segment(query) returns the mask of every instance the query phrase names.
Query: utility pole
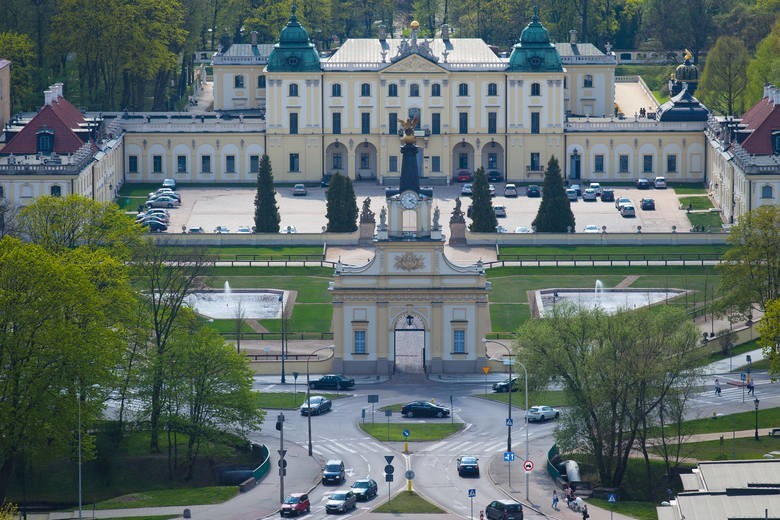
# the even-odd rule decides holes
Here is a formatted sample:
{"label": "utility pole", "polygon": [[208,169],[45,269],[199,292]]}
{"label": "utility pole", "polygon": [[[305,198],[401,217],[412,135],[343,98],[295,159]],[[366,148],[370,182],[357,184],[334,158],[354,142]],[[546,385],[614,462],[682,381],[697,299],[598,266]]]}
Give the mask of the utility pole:
{"label": "utility pole", "polygon": [[286,474],[286,469],[287,461],[284,459],[286,452],[284,448],[284,437],[283,432],[284,416],[281,412],[277,417],[276,428],[280,433],[280,448],[278,451],[280,457],[278,463],[279,467],[280,485],[280,503],[283,503],[285,498],[284,485],[284,478]]}

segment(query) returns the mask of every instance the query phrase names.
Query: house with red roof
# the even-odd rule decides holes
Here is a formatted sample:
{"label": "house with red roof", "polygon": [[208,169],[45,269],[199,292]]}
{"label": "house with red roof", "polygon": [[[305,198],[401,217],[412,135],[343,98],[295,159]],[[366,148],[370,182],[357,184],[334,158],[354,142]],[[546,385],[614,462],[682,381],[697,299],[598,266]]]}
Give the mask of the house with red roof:
{"label": "house with red roof", "polygon": [[722,211],[726,222],[735,223],[740,216],[761,206],[778,204],[780,200],[780,90],[776,86],[767,84],[764,88],[763,97],[739,119],[732,118],[710,119],[706,133],[708,144],[707,169],[709,173],[709,189],[714,202]]}

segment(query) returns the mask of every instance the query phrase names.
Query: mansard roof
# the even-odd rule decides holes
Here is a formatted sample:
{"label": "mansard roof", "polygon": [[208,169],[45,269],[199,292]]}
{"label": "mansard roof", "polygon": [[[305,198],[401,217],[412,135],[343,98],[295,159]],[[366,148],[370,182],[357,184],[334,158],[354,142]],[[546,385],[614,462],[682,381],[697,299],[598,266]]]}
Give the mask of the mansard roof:
{"label": "mansard roof", "polygon": [[14,135],[2,150],[2,154],[35,154],[37,150],[37,133],[41,130],[46,129],[54,132],[54,145],[53,152],[62,155],[74,153],[81,148],[88,139],[88,131],[87,122],[82,113],[73,105],[60,95],[49,96],[47,92],[47,102],[32,119],[18,133]]}

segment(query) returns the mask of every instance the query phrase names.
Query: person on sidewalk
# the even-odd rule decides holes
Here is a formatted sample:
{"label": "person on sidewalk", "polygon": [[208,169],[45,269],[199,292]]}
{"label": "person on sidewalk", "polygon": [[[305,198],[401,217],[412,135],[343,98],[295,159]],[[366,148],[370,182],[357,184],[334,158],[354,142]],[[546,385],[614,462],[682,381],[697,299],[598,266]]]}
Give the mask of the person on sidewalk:
{"label": "person on sidewalk", "polygon": [[754,393],[755,389],[754,384],[752,378],[748,381],[747,385],[748,395],[755,395]]}
{"label": "person on sidewalk", "polygon": [[558,506],[559,498],[557,494],[557,492],[554,488],[552,498],[552,507],[555,511],[559,510]]}
{"label": "person on sidewalk", "polygon": [[719,378],[716,378],[715,381],[715,394],[718,396],[722,395],[721,394],[721,388],[719,380]]}
{"label": "person on sidewalk", "polygon": [[583,505],[582,510],[582,518],[583,520],[587,520],[589,517],[589,515],[587,505]]}

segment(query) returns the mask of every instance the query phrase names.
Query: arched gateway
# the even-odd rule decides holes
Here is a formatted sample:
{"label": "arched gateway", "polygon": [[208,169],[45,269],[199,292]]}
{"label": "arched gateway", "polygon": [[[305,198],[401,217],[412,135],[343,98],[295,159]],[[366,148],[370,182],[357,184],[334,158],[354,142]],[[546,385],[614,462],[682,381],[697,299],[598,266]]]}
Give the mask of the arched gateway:
{"label": "arched gateway", "polygon": [[[446,258],[438,208],[433,208],[432,188],[420,188],[413,131],[404,136],[400,187],[396,190],[387,190],[386,208],[382,208],[375,241],[375,256],[364,265],[338,265],[331,285],[335,350],[333,364],[334,371],[350,374],[392,375],[396,372],[438,374],[480,373],[486,359],[481,339],[490,328],[487,293],[489,286],[481,263],[463,266],[454,264]],[[404,126],[414,129],[414,121],[407,121]]]}

